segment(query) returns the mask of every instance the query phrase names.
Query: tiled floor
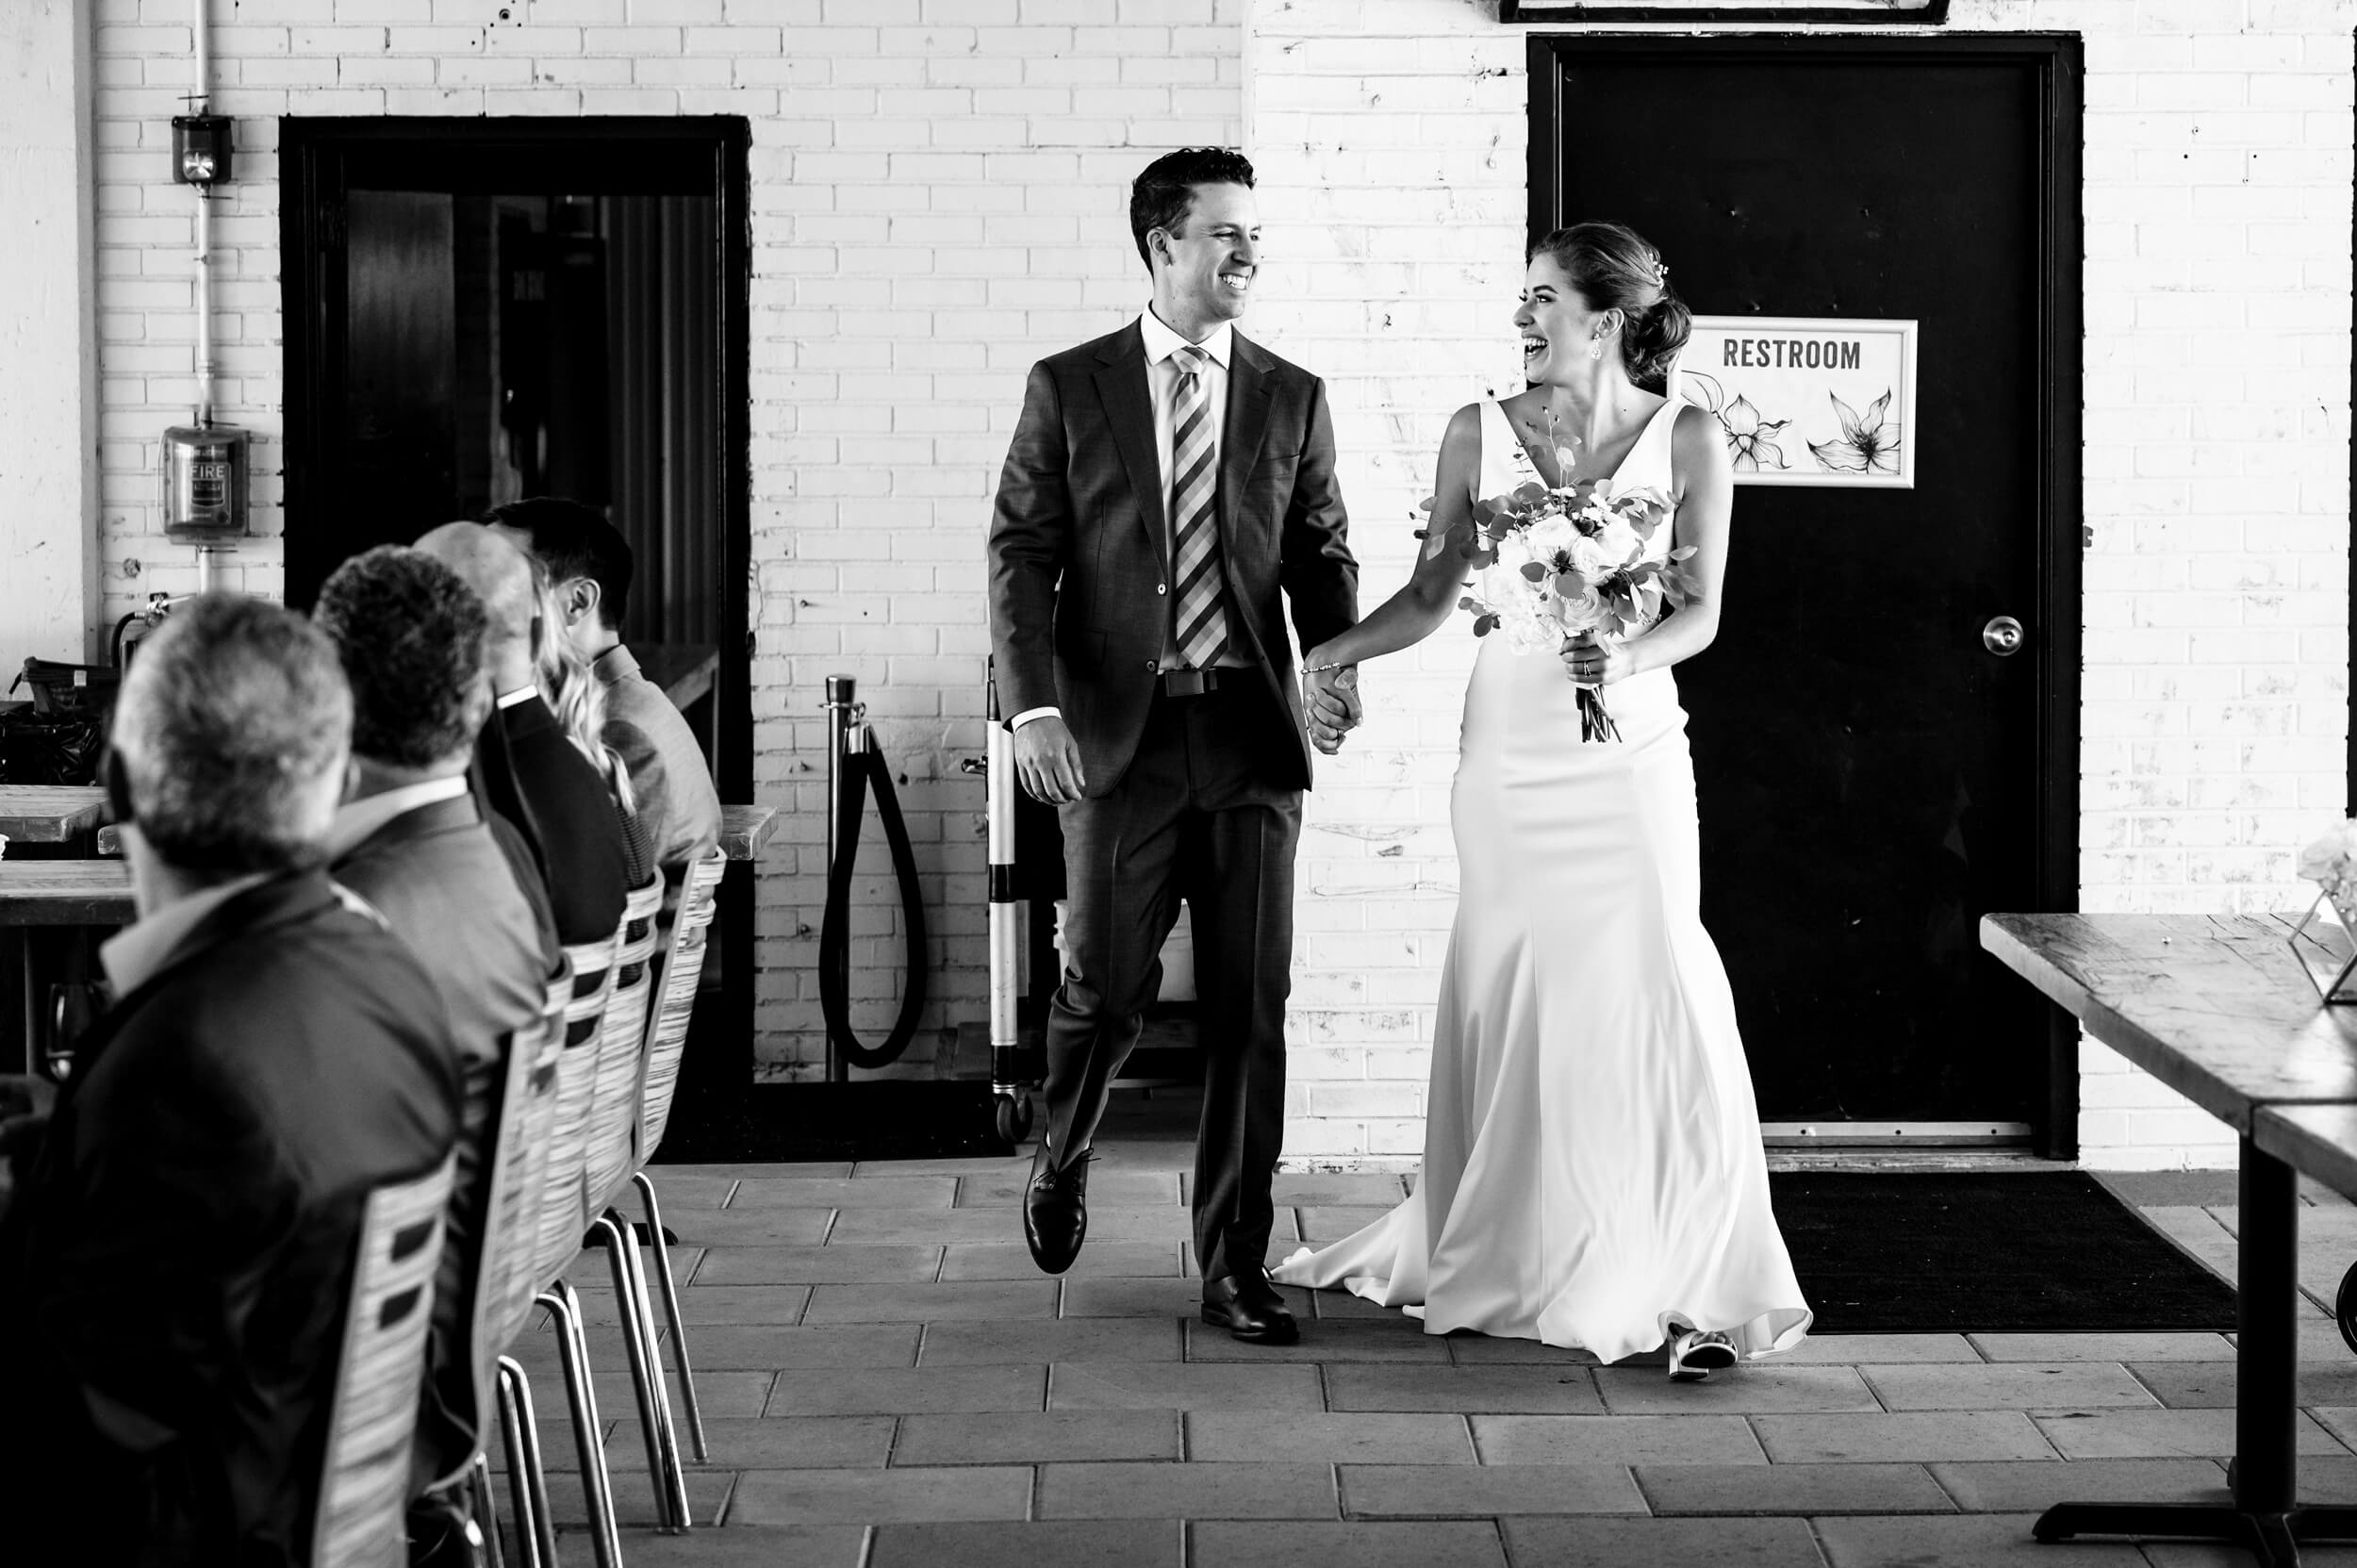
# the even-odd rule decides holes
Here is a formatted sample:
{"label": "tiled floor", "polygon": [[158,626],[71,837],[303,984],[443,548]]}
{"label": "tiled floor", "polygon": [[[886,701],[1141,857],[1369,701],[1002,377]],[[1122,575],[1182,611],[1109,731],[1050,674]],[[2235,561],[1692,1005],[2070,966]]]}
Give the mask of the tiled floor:
{"label": "tiled floor", "polygon": [[[661,1167],[713,1455],[690,1478],[700,1528],[682,1538],[653,1534],[644,1456],[618,1341],[603,1328],[593,1343],[629,1563],[829,1568],[1048,1568],[1090,1562],[1139,1568],[1711,1564],[1711,1568],[1948,1568],[2017,1562],[2192,1568],[2250,1561],[2242,1553],[2185,1544],[2035,1546],[2027,1531],[2036,1510],[2061,1498],[2221,1499],[2232,1438],[2233,1345],[2217,1334],[1817,1336],[1788,1361],[1673,1388],[1656,1365],[1607,1367],[1533,1344],[1426,1336],[1419,1326],[1343,1296],[1295,1294],[1304,1341],[1286,1350],[1247,1348],[1197,1323],[1180,1172],[1192,1155],[1160,1110],[1125,1101],[1091,1179],[1091,1241],[1069,1277],[1038,1276],[1019,1238],[1020,1161],[881,1162],[849,1166]],[[2357,1499],[2357,1362],[2322,1310],[2357,1251],[2357,1209],[2318,1191],[2303,1213],[2303,1279],[2312,1296],[2303,1348],[2304,1493],[2312,1500]],[[2117,1178],[2121,1193],[2204,1261],[2232,1269],[2233,1177],[2199,1175]],[[1402,1194],[1396,1176],[1280,1177],[1279,1250],[1343,1232]],[[576,1469],[545,1335],[529,1346],[560,1515],[581,1516]],[[2314,1549],[2306,1561],[2349,1568],[2357,1550]],[[587,1540],[569,1535],[567,1560],[588,1561]],[[611,1321],[610,1296],[590,1291],[595,1315]]]}

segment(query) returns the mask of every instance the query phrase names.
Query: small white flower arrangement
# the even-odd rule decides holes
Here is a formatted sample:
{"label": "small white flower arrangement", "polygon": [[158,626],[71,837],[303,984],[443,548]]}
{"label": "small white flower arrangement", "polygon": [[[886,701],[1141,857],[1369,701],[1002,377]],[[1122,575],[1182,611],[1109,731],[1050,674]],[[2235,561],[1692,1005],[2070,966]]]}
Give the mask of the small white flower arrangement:
{"label": "small white flower arrangement", "polygon": [[[2319,894],[2293,931],[2289,945],[2324,1001],[2331,1003],[2357,1002],[2357,986],[2351,986],[2357,968],[2357,922],[2350,917],[2357,907],[2357,818],[2337,825],[2304,847],[2297,859],[2298,875],[2319,885]],[[2328,945],[2319,934],[2311,934],[2322,916],[2323,925],[2340,927],[2343,934],[2336,944]]]}

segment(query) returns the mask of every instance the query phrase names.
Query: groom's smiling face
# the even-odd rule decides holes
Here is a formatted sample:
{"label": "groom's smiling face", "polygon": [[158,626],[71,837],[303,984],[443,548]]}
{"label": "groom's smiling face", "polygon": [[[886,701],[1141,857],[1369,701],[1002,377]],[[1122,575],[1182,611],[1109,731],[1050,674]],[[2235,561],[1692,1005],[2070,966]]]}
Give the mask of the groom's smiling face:
{"label": "groom's smiling face", "polygon": [[1244,313],[1259,262],[1260,220],[1253,191],[1243,185],[1220,183],[1196,186],[1187,213],[1174,228],[1154,230],[1148,240],[1154,257],[1157,305],[1173,307],[1162,312],[1168,323],[1182,331],[1198,322],[1206,332],[1222,322],[1236,320]]}

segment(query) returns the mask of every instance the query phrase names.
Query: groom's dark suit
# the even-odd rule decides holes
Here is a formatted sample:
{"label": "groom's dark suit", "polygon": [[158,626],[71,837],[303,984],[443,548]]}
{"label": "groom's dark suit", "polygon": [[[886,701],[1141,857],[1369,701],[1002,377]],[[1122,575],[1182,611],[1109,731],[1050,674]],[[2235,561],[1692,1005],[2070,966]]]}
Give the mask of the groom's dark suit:
{"label": "groom's dark suit", "polygon": [[1142,1011],[1160,989],[1159,951],[1183,897],[1193,913],[1205,1098],[1193,1201],[1197,1259],[1206,1279],[1244,1275],[1263,1262],[1273,1217],[1270,1184],[1281,1143],[1294,845],[1311,767],[1279,595],[1306,649],[1356,622],[1356,570],[1335,479],[1333,437],[1322,381],[1235,334],[1230,350],[1214,513],[1229,644],[1211,692],[1179,696],[1164,673],[1177,592],[1145,340],[1136,322],[1035,365],[1000,483],[990,540],[990,617],[1002,712],[1058,708],[1080,747],[1086,798],[1060,809],[1067,859],[1066,969],[1048,1019],[1046,1130],[1058,1166],[1088,1148],[1116,1069],[1138,1039]]}

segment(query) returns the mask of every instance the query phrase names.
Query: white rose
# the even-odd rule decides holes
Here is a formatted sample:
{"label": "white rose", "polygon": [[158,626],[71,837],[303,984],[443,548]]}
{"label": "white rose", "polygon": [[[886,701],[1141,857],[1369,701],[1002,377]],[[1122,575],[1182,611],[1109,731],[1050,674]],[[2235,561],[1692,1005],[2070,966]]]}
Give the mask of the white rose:
{"label": "white rose", "polygon": [[1580,536],[1577,530],[1568,518],[1558,515],[1544,518],[1532,524],[1523,535],[1534,559],[1551,564],[1557,553],[1570,548]]}
{"label": "white rose", "polygon": [[1597,537],[1580,536],[1569,548],[1573,570],[1588,584],[1595,584],[1610,576],[1625,561],[1625,555],[1616,555]]}
{"label": "white rose", "polygon": [[1639,550],[1642,542],[1629,522],[1616,515],[1595,536],[1596,543],[1609,555],[1617,567],[1626,565]]}

